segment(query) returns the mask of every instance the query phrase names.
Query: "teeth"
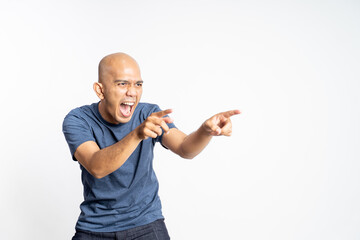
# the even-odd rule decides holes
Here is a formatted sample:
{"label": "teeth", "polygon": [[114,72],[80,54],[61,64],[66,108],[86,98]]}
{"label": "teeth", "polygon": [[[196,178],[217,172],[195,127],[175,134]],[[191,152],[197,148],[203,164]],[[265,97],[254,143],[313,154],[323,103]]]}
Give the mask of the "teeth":
{"label": "teeth", "polygon": [[135,104],[132,102],[125,102],[122,104],[132,106]]}

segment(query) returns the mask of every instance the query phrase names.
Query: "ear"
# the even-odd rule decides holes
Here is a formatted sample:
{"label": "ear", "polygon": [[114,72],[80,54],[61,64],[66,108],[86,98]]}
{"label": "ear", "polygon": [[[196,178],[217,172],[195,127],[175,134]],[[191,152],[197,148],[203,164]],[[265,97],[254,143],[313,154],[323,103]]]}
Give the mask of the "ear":
{"label": "ear", "polygon": [[93,88],[97,96],[102,100],[104,99],[104,95],[103,86],[101,83],[97,82],[96,81],[93,85]]}

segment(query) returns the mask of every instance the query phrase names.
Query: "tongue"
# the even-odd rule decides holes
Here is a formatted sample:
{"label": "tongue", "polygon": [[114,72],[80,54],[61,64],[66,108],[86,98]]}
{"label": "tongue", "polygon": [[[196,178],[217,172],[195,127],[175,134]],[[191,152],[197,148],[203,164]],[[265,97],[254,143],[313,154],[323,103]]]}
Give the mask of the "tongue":
{"label": "tongue", "polygon": [[123,116],[125,117],[129,117],[131,114],[131,107],[129,105],[121,104],[120,106],[120,110]]}

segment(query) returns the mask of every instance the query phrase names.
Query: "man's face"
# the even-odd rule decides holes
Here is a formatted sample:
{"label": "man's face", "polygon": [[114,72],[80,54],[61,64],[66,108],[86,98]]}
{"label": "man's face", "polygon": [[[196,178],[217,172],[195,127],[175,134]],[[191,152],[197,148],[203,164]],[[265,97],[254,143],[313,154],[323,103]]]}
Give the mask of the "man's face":
{"label": "man's face", "polygon": [[136,63],[123,64],[123,62],[119,64],[115,62],[108,69],[104,75],[103,82],[102,82],[104,97],[100,104],[100,113],[106,121],[116,124],[129,122],[139,102],[142,94],[142,88],[143,80],[142,82],[140,71]]}

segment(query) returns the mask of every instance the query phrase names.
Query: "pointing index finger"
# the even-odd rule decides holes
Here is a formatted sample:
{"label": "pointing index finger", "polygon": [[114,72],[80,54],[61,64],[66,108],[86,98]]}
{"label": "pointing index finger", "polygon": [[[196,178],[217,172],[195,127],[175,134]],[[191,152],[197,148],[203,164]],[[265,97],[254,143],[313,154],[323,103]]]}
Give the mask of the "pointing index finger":
{"label": "pointing index finger", "polygon": [[229,110],[231,111],[227,111],[222,113],[224,117],[228,118],[234,115],[240,114],[241,113],[240,110]]}
{"label": "pointing index finger", "polygon": [[169,109],[165,110],[157,112],[152,113],[152,115],[157,117],[160,118],[168,114],[172,113],[172,109]]}

